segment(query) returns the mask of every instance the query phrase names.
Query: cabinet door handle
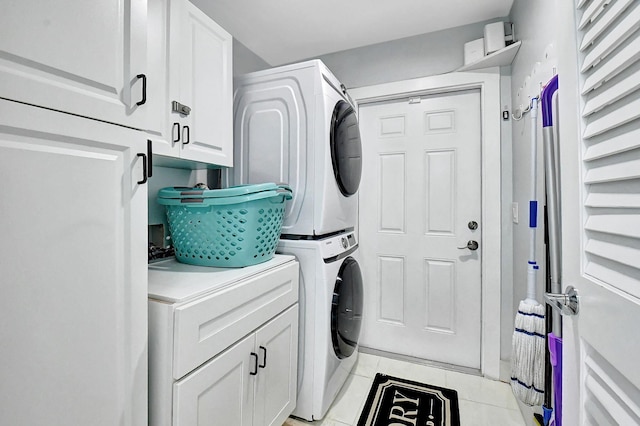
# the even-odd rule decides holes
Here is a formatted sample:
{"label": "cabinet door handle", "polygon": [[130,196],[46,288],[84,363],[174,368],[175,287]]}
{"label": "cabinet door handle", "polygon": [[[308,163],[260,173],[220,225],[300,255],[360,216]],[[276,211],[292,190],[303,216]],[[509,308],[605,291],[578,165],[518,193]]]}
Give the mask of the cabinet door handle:
{"label": "cabinet door handle", "polygon": [[139,184],[144,184],[146,183],[148,179],[147,172],[147,154],[143,153],[137,153],[138,158],[139,157],[143,157],[143,179],[137,182]]}
{"label": "cabinet door handle", "polygon": [[[189,144],[190,142],[190,128],[188,125],[184,125],[183,128],[183,133],[182,137],[183,141],[183,145]],[[186,137],[185,135],[186,132]]]}
{"label": "cabinet door handle", "polygon": [[147,174],[146,174],[148,178],[152,177],[153,171],[153,158],[152,145],[152,141],[149,139],[147,139],[147,160],[146,158],[147,166]]}
{"label": "cabinet door handle", "polygon": [[138,79],[142,79],[142,99],[135,104],[139,106],[145,104],[147,99],[147,78],[145,74],[139,74],[136,76]]}
{"label": "cabinet door handle", "polygon": [[177,143],[180,142],[181,136],[180,129],[180,125],[178,122],[174,122],[173,124],[172,131],[173,136],[174,134],[173,143]]}
{"label": "cabinet door handle", "polygon": [[251,356],[254,357],[254,371],[252,371],[251,370],[250,375],[257,375],[258,369],[258,354],[251,352]]}
{"label": "cabinet door handle", "polygon": [[263,351],[264,353],[263,357],[263,361],[261,365],[260,363],[259,365],[260,368],[264,368],[266,367],[267,353],[267,349],[263,346],[259,346],[259,349]]}

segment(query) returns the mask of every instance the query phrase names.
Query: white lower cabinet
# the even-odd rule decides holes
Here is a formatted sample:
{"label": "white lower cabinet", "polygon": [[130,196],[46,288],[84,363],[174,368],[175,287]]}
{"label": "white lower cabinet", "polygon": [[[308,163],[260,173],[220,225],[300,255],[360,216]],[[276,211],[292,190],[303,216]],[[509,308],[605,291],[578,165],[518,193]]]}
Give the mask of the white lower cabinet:
{"label": "white lower cabinet", "polygon": [[280,426],[294,409],[296,404],[297,380],[298,334],[298,304],[296,304],[261,328],[256,333],[256,340],[257,354],[259,358],[258,370],[255,380],[254,425],[275,425]]}
{"label": "white lower cabinet", "polygon": [[262,327],[178,382],[174,386],[174,426],[234,425],[240,426],[263,425],[281,425],[295,407],[297,352],[298,305],[296,304]]}
{"label": "white lower cabinet", "polygon": [[174,386],[174,425],[188,426],[199,425],[226,425],[251,426],[253,421],[254,395],[253,381],[250,376],[250,372],[253,359],[248,355],[254,351],[255,341],[255,335],[249,335],[226,351],[213,359],[204,366],[178,382]]}
{"label": "white lower cabinet", "polygon": [[276,255],[274,259],[259,265],[236,269],[210,268],[179,264],[175,260],[159,262],[149,266],[149,376],[150,426],[252,426],[281,425],[294,409],[296,402],[298,338],[298,300],[299,266],[292,256]]}

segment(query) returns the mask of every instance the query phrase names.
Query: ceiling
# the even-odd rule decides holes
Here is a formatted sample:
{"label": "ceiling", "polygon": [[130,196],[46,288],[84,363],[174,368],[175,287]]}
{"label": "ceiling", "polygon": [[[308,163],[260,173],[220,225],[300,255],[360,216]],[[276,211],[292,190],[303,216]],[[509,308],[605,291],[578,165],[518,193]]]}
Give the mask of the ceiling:
{"label": "ceiling", "polygon": [[507,0],[320,0],[191,0],[195,4],[229,32],[239,41],[271,65],[275,66],[335,52],[474,23],[508,15],[514,0]]}

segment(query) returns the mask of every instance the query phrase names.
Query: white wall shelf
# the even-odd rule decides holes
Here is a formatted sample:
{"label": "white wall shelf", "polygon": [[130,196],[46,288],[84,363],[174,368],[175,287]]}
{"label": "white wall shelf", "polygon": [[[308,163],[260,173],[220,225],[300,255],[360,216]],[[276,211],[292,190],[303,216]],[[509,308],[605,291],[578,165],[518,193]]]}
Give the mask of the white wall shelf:
{"label": "white wall shelf", "polygon": [[511,64],[521,45],[521,41],[518,41],[500,50],[490,54],[475,62],[465,65],[457,70],[458,72],[463,71],[468,71],[497,66],[506,66]]}

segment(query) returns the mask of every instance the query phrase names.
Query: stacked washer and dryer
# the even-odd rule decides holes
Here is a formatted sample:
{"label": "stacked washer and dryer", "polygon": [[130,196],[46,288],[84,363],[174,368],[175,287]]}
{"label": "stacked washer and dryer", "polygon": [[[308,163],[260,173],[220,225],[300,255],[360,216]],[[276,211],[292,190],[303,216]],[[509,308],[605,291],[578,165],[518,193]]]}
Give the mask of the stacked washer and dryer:
{"label": "stacked washer and dryer", "polygon": [[321,61],[315,60],[247,74],[236,79],[234,102],[234,159],[233,180],[235,184],[249,184],[265,182],[287,182],[293,190],[293,199],[288,202],[277,252],[295,255],[300,263],[300,322],[297,405],[293,415],[310,421],[323,418],[346,380],[356,361],[363,306],[363,283],[358,261],[358,243],[355,229],[358,212],[357,194],[361,175],[361,144],[355,107],[344,87]]}

